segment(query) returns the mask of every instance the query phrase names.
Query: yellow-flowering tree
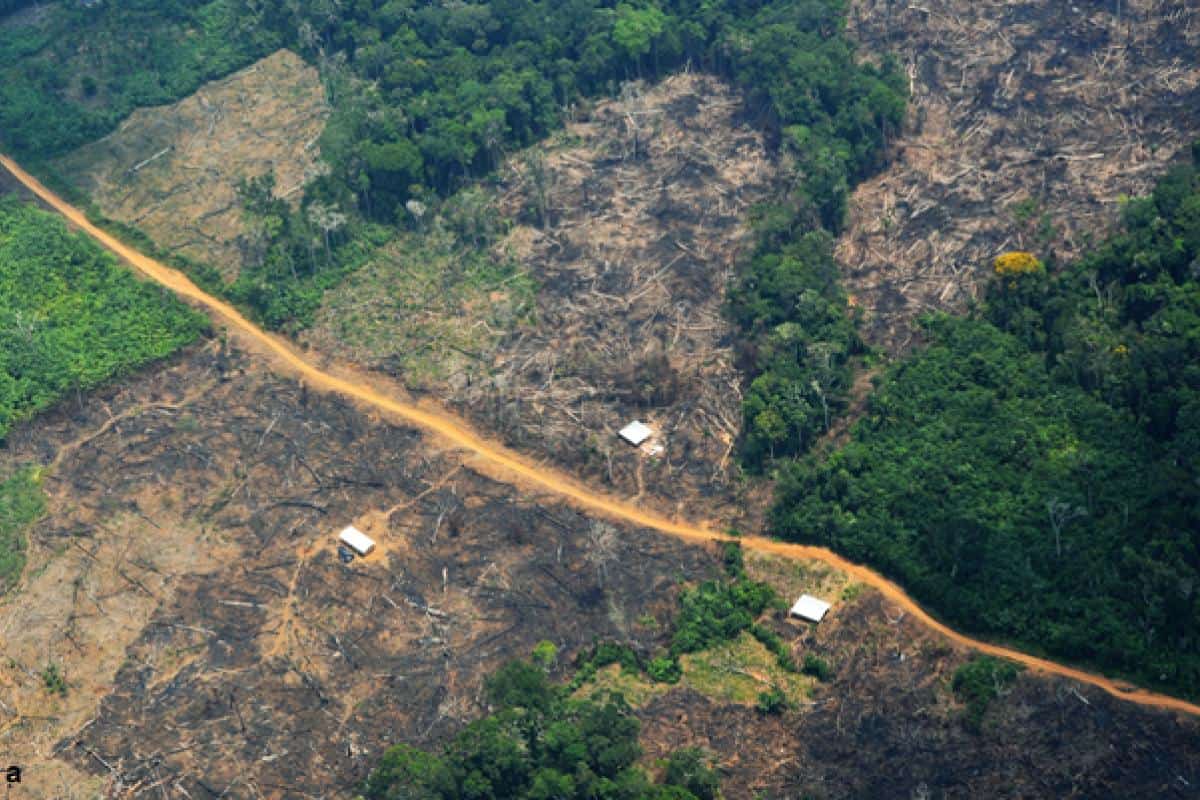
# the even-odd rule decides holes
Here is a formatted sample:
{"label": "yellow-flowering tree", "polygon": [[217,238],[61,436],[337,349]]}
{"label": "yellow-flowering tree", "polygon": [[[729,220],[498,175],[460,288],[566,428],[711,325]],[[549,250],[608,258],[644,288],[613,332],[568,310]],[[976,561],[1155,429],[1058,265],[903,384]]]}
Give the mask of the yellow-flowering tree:
{"label": "yellow-flowering tree", "polygon": [[1022,251],[1011,251],[998,256],[993,263],[996,274],[1003,276],[1015,276],[1042,272],[1044,267],[1041,261],[1031,253]]}

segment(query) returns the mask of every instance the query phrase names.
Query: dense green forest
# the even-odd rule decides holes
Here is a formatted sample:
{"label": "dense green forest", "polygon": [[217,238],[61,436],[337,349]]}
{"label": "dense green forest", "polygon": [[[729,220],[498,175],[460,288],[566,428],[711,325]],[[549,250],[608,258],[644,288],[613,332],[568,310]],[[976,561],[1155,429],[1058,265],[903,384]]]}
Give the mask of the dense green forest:
{"label": "dense green forest", "polygon": [[44,410],[70,393],[85,391],[150,361],[164,357],[194,339],[208,323],[162,289],[139,281],[86,236],[69,232],[59,217],[9,198],[0,200],[0,442],[14,422]]}
{"label": "dense green forest", "polygon": [[0,143],[24,157],[37,158],[56,155],[107,134],[135,108],[169,103],[194,92],[204,82],[231,73],[280,46],[275,34],[245,25],[235,0],[216,0],[201,3],[194,0],[129,0],[120,3],[100,2],[89,7],[77,2],[46,4],[39,21],[23,25],[0,26]]}
{"label": "dense green forest", "polygon": [[742,369],[751,378],[743,403],[743,434],[741,450],[744,465],[756,471],[773,459],[805,453],[845,409],[852,376],[850,358],[864,350],[838,280],[839,272],[833,257],[833,237],[819,228],[793,239],[766,240],[740,271],[739,279],[730,287],[729,308],[743,335],[739,341]]}
{"label": "dense green forest", "polygon": [[1200,343],[1200,174],[1195,167],[1180,167],[1163,179],[1150,197],[1127,202],[1122,230],[1088,256],[1062,267],[996,275],[982,307],[969,317],[927,319],[928,348],[889,370],[847,447],[825,459],[807,458],[785,468],[773,517],[776,530],[788,538],[824,544],[898,578],[916,598],[956,626],[1071,660],[1090,663],[1193,698],[1200,697]]}

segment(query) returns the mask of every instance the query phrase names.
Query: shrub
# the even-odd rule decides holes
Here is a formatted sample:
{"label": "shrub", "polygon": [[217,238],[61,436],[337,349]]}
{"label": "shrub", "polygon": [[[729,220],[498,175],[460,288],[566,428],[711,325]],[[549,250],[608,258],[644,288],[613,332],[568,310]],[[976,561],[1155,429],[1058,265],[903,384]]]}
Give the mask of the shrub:
{"label": "shrub", "polygon": [[751,628],[755,620],[776,598],[773,590],[768,584],[743,579],[729,583],[709,581],[683,593],[681,600],[682,606],[671,648],[674,654],[697,652],[715,643],[734,639],[743,631]]}
{"label": "shrub", "polygon": [[983,717],[991,703],[1015,678],[1021,669],[1018,665],[988,656],[980,656],[964,664],[957,669],[953,677],[952,688],[957,698],[966,704],[965,720],[968,727],[977,731],[981,726]]}
{"label": "shrub", "polygon": [[25,563],[26,529],[45,512],[45,503],[37,468],[23,468],[0,482],[0,597],[20,579]]}
{"label": "shrub", "polygon": [[58,665],[51,663],[46,666],[41,674],[44,687],[48,693],[62,696],[66,695],[68,687],[64,677]]}
{"label": "shrub", "polygon": [[724,567],[726,571],[731,577],[738,578],[743,577],[745,573],[744,566],[744,555],[740,543],[731,541],[728,541],[723,544],[722,554]]}
{"label": "shrub", "polygon": [[775,715],[781,714],[790,708],[790,704],[784,692],[777,686],[773,685],[770,690],[759,694],[756,704],[757,710],[761,713]]}
{"label": "shrub", "polygon": [[547,671],[556,663],[558,649],[553,643],[547,640],[543,640],[534,647],[531,654],[533,661]]}
{"label": "shrub", "polygon": [[778,665],[786,671],[793,673],[799,671],[793,659],[789,648],[779,635],[770,629],[760,624],[754,624],[750,629],[750,633],[762,644],[775,655]]}
{"label": "shrub", "polygon": [[647,666],[647,673],[651,679],[660,683],[675,684],[682,678],[682,666],[678,659],[668,655],[664,655],[651,660]]}
{"label": "shrub", "polygon": [[827,681],[833,674],[830,666],[823,658],[810,654],[805,656],[802,671],[805,674],[814,677],[823,682]]}
{"label": "shrub", "polygon": [[672,753],[667,762],[664,777],[664,783],[684,788],[699,800],[716,800],[720,795],[719,779],[711,764],[710,758],[699,748],[684,748]]}

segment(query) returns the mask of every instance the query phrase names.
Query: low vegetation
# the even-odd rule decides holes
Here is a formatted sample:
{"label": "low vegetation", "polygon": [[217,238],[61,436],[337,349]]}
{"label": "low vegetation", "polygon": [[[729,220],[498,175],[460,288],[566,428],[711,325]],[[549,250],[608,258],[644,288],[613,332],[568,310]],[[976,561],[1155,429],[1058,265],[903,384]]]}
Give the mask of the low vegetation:
{"label": "low vegetation", "polygon": [[495,347],[503,335],[532,314],[538,284],[513,260],[495,256],[464,239],[461,221],[451,213],[432,220],[433,229],[423,234],[405,233],[375,252],[362,267],[325,295],[310,335],[326,351],[403,375],[408,386],[424,388],[468,370],[473,361],[490,368]]}
{"label": "low vegetation", "polygon": [[1200,548],[1200,329],[1200,172],[1188,165],[1163,178],[1152,196],[1126,204],[1123,231],[1077,262],[1056,268],[1013,271],[995,278],[982,308],[969,318],[932,317],[925,322],[929,348],[890,369],[846,447],[825,460],[805,459],[785,469],[773,515],[776,530],[789,538],[824,544],[897,578],[918,598],[956,627],[1017,642],[1025,648],[1101,667],[1193,698],[1200,695]]}
{"label": "low vegetation", "polygon": [[1015,679],[1021,668],[1017,665],[988,656],[979,656],[964,664],[956,670],[952,682],[952,687],[956,697],[966,705],[965,720],[968,726],[975,730],[980,729],[985,714],[991,704]]}
{"label": "low vegetation", "polygon": [[677,684],[725,702],[756,706],[766,713],[781,713],[806,698],[813,684],[812,677],[826,681],[833,673],[823,660],[808,654],[803,668],[795,663],[788,643],[765,622],[764,613],[780,606],[777,594],[769,584],[752,580],[744,571],[742,549],[731,542],[724,551],[725,579],[706,581],[683,591],[669,646],[651,657],[644,657],[628,645],[610,641],[601,642],[578,654],[570,689],[584,697],[612,691],[621,693],[633,706],[639,706]]}
{"label": "low vegetation", "polygon": [[13,423],[46,409],[70,393],[88,390],[148,362],[168,355],[193,340],[206,327],[206,321],[163,290],[137,280],[84,235],[70,233],[58,217],[11,199],[0,199],[0,442]]}

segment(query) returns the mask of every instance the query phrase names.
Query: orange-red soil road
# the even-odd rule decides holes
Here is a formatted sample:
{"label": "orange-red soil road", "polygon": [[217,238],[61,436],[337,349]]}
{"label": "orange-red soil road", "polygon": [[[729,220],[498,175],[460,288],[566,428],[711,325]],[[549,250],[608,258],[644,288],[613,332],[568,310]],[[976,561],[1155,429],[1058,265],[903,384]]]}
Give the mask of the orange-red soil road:
{"label": "orange-red soil road", "polygon": [[[727,541],[729,537],[703,526],[668,518],[588,488],[553,469],[534,462],[480,436],[464,422],[440,411],[431,411],[386,395],[349,370],[338,370],[349,377],[340,377],[315,365],[286,341],[259,328],[231,305],[201,290],[187,276],[129,247],[90,222],[84,214],[51,191],[9,158],[0,154],[0,164],[32,192],[99,243],[150,278],[222,319],[243,341],[283,369],[303,379],[310,387],[340,394],[422,428],[473,454],[483,463],[499,469],[510,481],[557,494],[580,508],[609,518],[649,528],[695,543]],[[746,536],[736,539],[743,547],[788,558],[822,561],[877,589],[896,605],[948,639],[967,648],[1020,663],[1033,670],[1089,684],[1119,698],[1143,705],[1200,716],[1200,705],[1133,687],[1099,675],[966,636],[937,621],[893,582],[866,567],[848,561],[825,548],[785,543],[759,536]]]}

